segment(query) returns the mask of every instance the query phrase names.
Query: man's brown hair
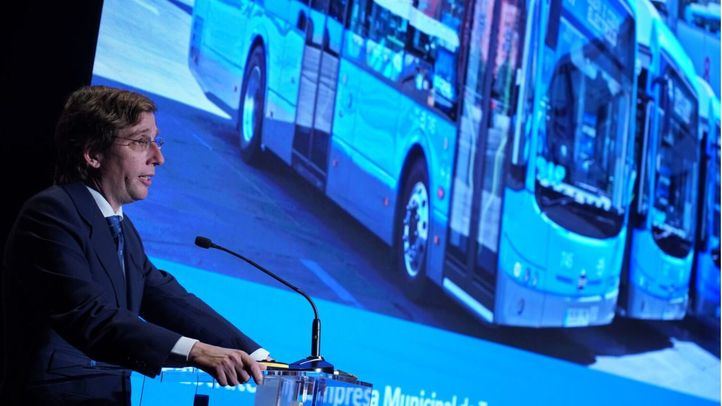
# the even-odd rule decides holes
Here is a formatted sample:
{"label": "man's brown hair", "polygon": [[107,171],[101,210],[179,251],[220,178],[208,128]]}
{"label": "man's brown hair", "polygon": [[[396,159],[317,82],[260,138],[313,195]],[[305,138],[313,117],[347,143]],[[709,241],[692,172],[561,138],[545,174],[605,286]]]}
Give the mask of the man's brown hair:
{"label": "man's brown hair", "polygon": [[88,166],[84,158],[84,152],[88,152],[92,155],[105,153],[111,146],[119,131],[137,124],[143,112],[153,112],[157,110],[155,103],[147,97],[136,92],[103,86],[88,86],[79,89],[69,96],[56,128],[55,139],[57,150],[57,158],[55,170],[55,184],[62,184],[77,181],[89,181],[95,174],[95,169]]}

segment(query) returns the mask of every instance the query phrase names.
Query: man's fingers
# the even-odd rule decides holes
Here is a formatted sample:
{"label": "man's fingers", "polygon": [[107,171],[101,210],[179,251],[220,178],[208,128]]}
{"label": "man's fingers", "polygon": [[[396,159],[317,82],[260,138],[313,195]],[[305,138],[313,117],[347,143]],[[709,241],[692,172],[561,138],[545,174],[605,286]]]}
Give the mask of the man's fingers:
{"label": "man's fingers", "polygon": [[244,353],[240,351],[236,351],[229,354],[229,361],[232,362],[233,373],[236,378],[240,384],[247,382],[251,378],[245,370],[244,356],[243,358]]}
{"label": "man's fingers", "polygon": [[246,353],[242,353],[243,358],[246,371],[253,377],[254,381],[258,384],[262,383],[263,379],[261,366],[249,355]]}
{"label": "man's fingers", "polygon": [[259,364],[246,353],[240,350],[227,349],[197,342],[192,348],[190,357],[192,364],[212,374],[221,386],[226,386],[230,385],[235,386],[246,382],[253,378],[258,385],[263,382],[263,376],[262,371],[266,367]]}
{"label": "man's fingers", "polygon": [[215,377],[219,384],[223,386],[227,386],[227,382],[224,371],[222,365],[219,365],[215,368],[216,372],[216,377]]}
{"label": "man's fingers", "polygon": [[[262,366],[260,365],[256,362],[252,362],[250,365],[250,371],[256,384],[261,384],[263,381]],[[265,366],[263,366],[263,369],[265,369]]]}
{"label": "man's fingers", "polygon": [[241,379],[241,383],[244,383],[250,380],[250,376],[246,370],[241,366],[238,366],[237,370],[239,378]]}
{"label": "man's fingers", "polygon": [[237,365],[236,360],[232,358],[226,360],[225,362],[227,370],[227,376],[229,379],[229,385],[236,386],[240,383],[242,383],[246,381],[239,378],[243,378],[237,374]]}

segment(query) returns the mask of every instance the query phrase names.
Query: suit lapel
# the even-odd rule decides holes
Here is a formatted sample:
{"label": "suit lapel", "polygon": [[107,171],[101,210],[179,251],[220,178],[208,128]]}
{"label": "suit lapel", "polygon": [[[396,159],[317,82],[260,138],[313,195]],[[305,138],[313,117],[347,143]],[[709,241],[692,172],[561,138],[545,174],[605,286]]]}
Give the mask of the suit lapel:
{"label": "suit lapel", "polygon": [[80,214],[90,227],[90,245],[102,265],[104,272],[110,280],[113,287],[116,302],[119,307],[126,307],[126,288],[122,269],[118,259],[116,247],[107,222],[85,185],[81,183],[75,183],[64,186],[70,196],[73,200]]}

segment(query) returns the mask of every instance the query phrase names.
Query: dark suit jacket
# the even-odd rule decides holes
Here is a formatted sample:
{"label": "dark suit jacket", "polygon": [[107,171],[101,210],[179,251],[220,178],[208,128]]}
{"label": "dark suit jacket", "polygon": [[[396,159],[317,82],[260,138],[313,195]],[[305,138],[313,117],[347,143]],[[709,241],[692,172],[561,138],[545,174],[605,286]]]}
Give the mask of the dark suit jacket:
{"label": "dark suit jacket", "polygon": [[[26,202],[8,238],[3,273],[3,295],[6,348],[5,353],[6,382],[3,387],[6,394],[26,390],[29,385],[102,374],[115,374],[132,369],[149,376],[157,375],[163,365],[168,363],[171,349],[182,335],[216,345],[252,352],[260,347],[194,295],[190,294],[168,273],[154,267],[146,256],[141,239],[127,215],[122,222],[125,239],[125,278],[122,272],[109,226],[86,187],[81,183],[50,187]],[[101,391],[111,388],[97,388]]]}

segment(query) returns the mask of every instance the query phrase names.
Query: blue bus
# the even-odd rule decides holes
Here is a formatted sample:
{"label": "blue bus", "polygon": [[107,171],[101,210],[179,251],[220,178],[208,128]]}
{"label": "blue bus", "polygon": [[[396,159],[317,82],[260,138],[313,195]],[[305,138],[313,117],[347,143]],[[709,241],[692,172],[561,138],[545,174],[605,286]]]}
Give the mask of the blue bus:
{"label": "blue bus", "polygon": [[630,318],[671,320],[684,317],[688,303],[688,293],[695,243],[700,143],[698,127],[698,103],[696,91],[696,75],[692,62],[649,1],[639,1],[637,11],[637,29],[639,64],[637,118],[637,143],[639,174],[630,222],[630,232],[620,294],[620,313]]}
{"label": "blue bus", "polygon": [[709,84],[703,78],[698,77],[697,84],[700,101],[700,126],[703,142],[699,192],[701,208],[698,219],[697,254],[696,254],[693,278],[691,311],[700,320],[719,326],[720,316],[720,103]]}
{"label": "blue bus", "polygon": [[524,326],[583,326],[609,323],[614,317],[634,174],[634,124],[636,39],[634,11],[626,0],[430,0],[418,1],[360,0],[253,1],[247,0],[197,0],[194,9],[189,54],[189,67],[208,96],[232,115],[239,134],[241,158],[252,163],[270,150],[393,248],[408,296],[425,301],[435,283],[486,322]]}

